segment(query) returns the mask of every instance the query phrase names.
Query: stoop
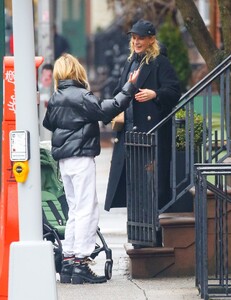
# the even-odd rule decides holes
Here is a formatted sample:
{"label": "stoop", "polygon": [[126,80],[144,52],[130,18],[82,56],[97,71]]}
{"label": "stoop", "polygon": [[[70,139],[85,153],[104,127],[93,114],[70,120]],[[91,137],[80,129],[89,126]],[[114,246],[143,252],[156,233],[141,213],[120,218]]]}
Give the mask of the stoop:
{"label": "stoop", "polygon": [[126,252],[129,257],[129,265],[130,273],[133,278],[146,278],[159,277],[182,276],[190,276],[195,274],[195,222],[194,213],[165,213],[160,215],[160,225],[162,229],[162,233],[163,241],[162,240],[163,247],[159,247],[135,249],[131,244],[126,244],[125,247]]}

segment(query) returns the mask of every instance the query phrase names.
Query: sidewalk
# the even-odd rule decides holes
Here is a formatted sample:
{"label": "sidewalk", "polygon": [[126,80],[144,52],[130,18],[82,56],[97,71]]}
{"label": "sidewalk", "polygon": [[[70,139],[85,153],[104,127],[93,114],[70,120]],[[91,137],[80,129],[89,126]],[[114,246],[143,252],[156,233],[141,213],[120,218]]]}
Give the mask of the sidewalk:
{"label": "sidewalk", "polygon": [[184,278],[178,279],[174,278],[170,280],[169,279],[133,280],[120,276],[116,276],[104,284],[91,285],[87,284],[83,285],[61,285],[58,283],[59,300],[71,300],[75,299],[82,300],[105,300],[103,299],[112,300],[185,300],[197,300],[202,299],[197,294],[197,290],[193,287],[194,283],[194,278]]}
{"label": "sidewalk", "polygon": [[[85,284],[81,285],[61,284],[57,280],[57,285],[59,300],[71,300],[75,299],[82,300],[100,300],[104,299],[111,300],[132,300],[136,299],[141,300],[198,300],[202,298],[200,298],[198,291],[195,287],[195,277],[183,278],[157,278],[141,280],[142,279],[131,279],[129,275],[128,264],[128,257],[124,249],[124,244],[127,243],[126,226],[126,208],[116,209],[112,209],[109,213],[103,209],[111,157],[112,150],[110,147],[102,148],[101,155],[96,158],[97,174],[97,189],[100,208],[100,220],[99,227],[107,244],[112,251],[113,266],[112,273],[112,278],[105,283],[101,284]],[[104,275],[105,253],[101,252],[95,259],[96,264],[91,267],[98,275]]]}

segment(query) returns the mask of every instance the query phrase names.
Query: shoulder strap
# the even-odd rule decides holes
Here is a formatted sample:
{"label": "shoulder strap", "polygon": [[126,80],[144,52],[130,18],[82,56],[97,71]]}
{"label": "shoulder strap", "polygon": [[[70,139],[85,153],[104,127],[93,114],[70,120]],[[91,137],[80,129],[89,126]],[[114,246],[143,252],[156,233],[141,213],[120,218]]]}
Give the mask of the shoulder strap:
{"label": "shoulder strap", "polygon": [[64,225],[63,219],[62,218],[60,214],[52,200],[47,200],[47,203],[55,217],[59,225]]}

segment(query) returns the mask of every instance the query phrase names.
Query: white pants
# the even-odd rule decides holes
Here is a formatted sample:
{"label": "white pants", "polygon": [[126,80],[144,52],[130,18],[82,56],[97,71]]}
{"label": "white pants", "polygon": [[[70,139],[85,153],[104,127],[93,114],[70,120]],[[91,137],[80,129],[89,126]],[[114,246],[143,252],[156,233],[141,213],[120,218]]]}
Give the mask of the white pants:
{"label": "white pants", "polygon": [[60,170],[63,182],[66,197],[69,209],[68,219],[65,230],[65,239],[63,242],[63,252],[64,256],[70,256],[74,255],[77,257],[82,258],[91,255],[95,248],[98,223],[99,221],[99,213],[98,202],[96,192],[96,172],[95,161],[93,157],[73,157],[71,158],[63,159],[59,161]]}

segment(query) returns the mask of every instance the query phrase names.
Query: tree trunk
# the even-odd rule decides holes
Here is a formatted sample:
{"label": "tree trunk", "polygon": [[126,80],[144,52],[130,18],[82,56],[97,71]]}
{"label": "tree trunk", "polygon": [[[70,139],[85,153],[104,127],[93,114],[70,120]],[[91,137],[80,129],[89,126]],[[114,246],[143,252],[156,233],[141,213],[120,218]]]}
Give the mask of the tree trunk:
{"label": "tree trunk", "polygon": [[221,57],[222,55],[221,51],[216,47],[215,43],[212,38],[193,0],[176,0],[176,4],[182,15],[185,25],[187,29],[191,35],[194,42],[198,50],[204,59],[208,67],[209,71],[216,67],[217,65],[222,59]]}
{"label": "tree trunk", "polygon": [[[231,30],[231,1],[229,0],[218,0],[218,2],[220,13],[220,20],[221,24],[223,41],[225,52],[225,54],[230,55],[231,51],[231,34],[230,36]],[[230,125],[231,123],[231,104],[230,106]],[[231,101],[231,90],[229,95],[230,103]],[[229,134],[231,135],[231,127],[229,130]],[[231,88],[231,79],[229,84],[230,86]]]}
{"label": "tree trunk", "polygon": [[223,41],[224,45],[225,52],[228,56],[231,52],[231,10],[231,1],[229,0],[218,0],[218,2],[220,13],[220,17],[222,32]]}

